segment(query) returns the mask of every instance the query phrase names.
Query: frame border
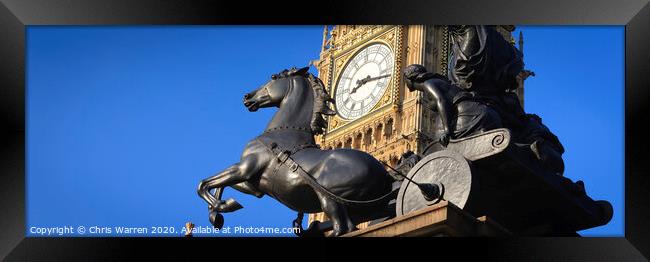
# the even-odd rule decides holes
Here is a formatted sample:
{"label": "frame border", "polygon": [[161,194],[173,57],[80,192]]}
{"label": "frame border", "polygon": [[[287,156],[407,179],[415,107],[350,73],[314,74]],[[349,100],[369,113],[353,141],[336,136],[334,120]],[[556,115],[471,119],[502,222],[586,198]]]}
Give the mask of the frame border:
{"label": "frame border", "polygon": [[[476,255],[483,259],[520,260],[531,257],[546,260],[644,261],[643,256],[650,257],[650,204],[644,200],[649,199],[650,177],[646,175],[650,170],[646,163],[650,129],[646,124],[650,94],[650,40],[650,6],[647,0],[622,0],[614,2],[603,0],[583,1],[579,0],[513,1],[502,0],[469,2],[448,0],[424,2],[411,0],[401,1],[364,1],[336,3],[330,1],[310,2],[287,0],[280,2],[255,2],[255,10],[248,1],[215,2],[206,0],[190,2],[178,0],[160,1],[146,0],[136,3],[126,0],[0,0],[0,56],[4,61],[0,66],[0,108],[2,143],[0,147],[0,209],[4,213],[0,223],[0,257],[9,260],[49,260],[63,257],[82,260],[94,258],[132,258],[126,253],[133,251],[151,251],[146,256],[160,254],[160,250],[176,249],[183,253],[201,249],[218,251],[214,244],[224,245],[265,247],[270,252],[275,251],[266,244],[312,247],[319,245],[331,246],[338,241],[328,239],[297,241],[293,239],[233,239],[229,242],[222,239],[144,238],[25,238],[25,221],[25,38],[26,26],[35,25],[170,25],[259,24],[513,24],[560,25],[625,25],[625,238],[521,238],[486,240],[469,238],[453,239],[430,239],[419,244],[434,246],[440,251],[448,249],[477,250],[470,252],[454,252],[454,257]],[[396,249],[395,242],[381,239],[368,241],[341,240],[343,245],[357,245],[368,244]],[[420,239],[401,239],[400,243],[418,243]],[[259,252],[257,256],[269,255],[265,252]],[[141,249],[152,244],[150,249]]]}

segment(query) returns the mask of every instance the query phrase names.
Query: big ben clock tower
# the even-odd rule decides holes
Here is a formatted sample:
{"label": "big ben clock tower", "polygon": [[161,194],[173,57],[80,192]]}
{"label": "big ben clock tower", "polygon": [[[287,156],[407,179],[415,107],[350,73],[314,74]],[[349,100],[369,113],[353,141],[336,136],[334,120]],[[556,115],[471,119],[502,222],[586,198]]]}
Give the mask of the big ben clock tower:
{"label": "big ben clock tower", "polygon": [[[405,66],[412,64],[423,64],[429,71],[446,75],[450,53],[449,42],[448,26],[411,25],[405,26],[375,25],[338,25],[324,27],[322,48],[319,59],[313,62],[330,95],[334,98],[337,114],[328,118],[328,126],[325,132],[316,138],[322,149],[353,148],[367,152],[394,167],[402,154],[408,151],[420,153],[428,143],[432,141],[435,113],[431,110],[430,99],[419,92],[409,92],[403,81],[402,70]],[[325,220],[323,213],[310,215],[310,222],[314,220]]]}

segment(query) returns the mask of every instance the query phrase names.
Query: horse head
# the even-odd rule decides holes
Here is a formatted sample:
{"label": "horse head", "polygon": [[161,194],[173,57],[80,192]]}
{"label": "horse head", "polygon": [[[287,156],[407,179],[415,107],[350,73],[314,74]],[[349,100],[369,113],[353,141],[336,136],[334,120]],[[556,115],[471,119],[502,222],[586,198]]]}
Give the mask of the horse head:
{"label": "horse head", "polygon": [[305,67],[299,69],[295,68],[287,69],[271,76],[271,80],[262,85],[258,88],[244,95],[243,104],[252,112],[256,111],[260,108],[273,107],[279,107],[280,109],[269,124],[269,128],[276,126],[289,126],[310,128],[314,134],[321,134],[326,126],[324,115],[335,115],[337,113],[328,106],[335,101],[329,95],[320,79],[308,72],[309,67]]}
{"label": "horse head", "polygon": [[260,108],[273,107],[279,107],[289,90],[291,77],[294,76],[304,76],[310,68],[308,66],[300,69],[293,68],[288,70],[286,69],[277,74],[271,75],[271,80],[262,85],[258,88],[244,95],[243,104],[247,107],[249,111],[254,112]]}

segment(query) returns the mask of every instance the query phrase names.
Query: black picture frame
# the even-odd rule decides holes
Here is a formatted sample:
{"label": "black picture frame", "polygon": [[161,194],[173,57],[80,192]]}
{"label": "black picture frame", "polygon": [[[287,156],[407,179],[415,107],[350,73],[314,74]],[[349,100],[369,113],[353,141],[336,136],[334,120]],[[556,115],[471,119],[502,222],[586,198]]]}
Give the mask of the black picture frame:
{"label": "black picture frame", "polygon": [[[490,260],[536,260],[644,261],[650,254],[650,205],[647,201],[650,184],[650,165],[646,165],[649,129],[646,124],[650,93],[650,46],[648,40],[650,29],[650,6],[647,0],[608,1],[604,0],[583,1],[579,0],[515,1],[498,0],[488,1],[373,1],[369,0],[337,3],[330,1],[192,1],[170,0],[166,1],[90,0],[2,0],[0,6],[0,106],[2,144],[0,144],[0,257],[9,260],[49,260],[60,258],[94,261],[101,258],[130,259],[130,251],[140,251],[152,255],[166,256],[165,250],[194,253],[224,252],[224,245],[236,247],[255,247],[258,251],[248,254],[264,257],[270,253],[258,252],[260,248],[272,252],[271,244],[320,252],[319,244],[332,249],[337,242],[347,247],[370,244],[374,246],[387,245],[389,249],[359,248],[359,252],[372,257],[386,252],[399,254],[423,245],[431,246],[431,250],[417,249],[432,254],[437,258],[449,255],[435,250],[461,249],[467,252],[453,252],[453,257],[476,256]],[[528,25],[625,25],[625,236],[618,238],[532,238],[486,239],[464,238],[454,239],[346,240],[249,239],[175,238],[25,238],[25,231],[25,29],[31,25],[177,25],[240,24],[505,24]],[[606,78],[606,72],[593,72]]]}

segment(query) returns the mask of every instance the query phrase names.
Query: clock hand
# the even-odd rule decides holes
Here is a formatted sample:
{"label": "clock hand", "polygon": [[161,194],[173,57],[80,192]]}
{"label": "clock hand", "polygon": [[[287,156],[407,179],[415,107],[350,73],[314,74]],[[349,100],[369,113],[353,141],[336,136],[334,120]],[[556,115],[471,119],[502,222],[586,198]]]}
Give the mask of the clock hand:
{"label": "clock hand", "polygon": [[356,92],[360,87],[366,83],[367,83],[368,80],[372,78],[371,77],[370,75],[366,75],[368,76],[362,79],[357,80],[356,84],[358,84],[351,90],[350,94],[352,94]]}
{"label": "clock hand", "polygon": [[368,76],[362,79],[357,80],[357,85],[351,90],[350,94],[352,94],[356,92],[360,87],[367,83],[371,81],[374,81],[383,78],[391,76],[391,74],[385,74],[387,75],[383,75],[375,77]]}
{"label": "clock hand", "polygon": [[365,80],[364,84],[368,82],[377,80],[383,78],[388,77],[392,74],[385,74],[387,75],[376,76],[378,77],[367,78],[363,80]]}

